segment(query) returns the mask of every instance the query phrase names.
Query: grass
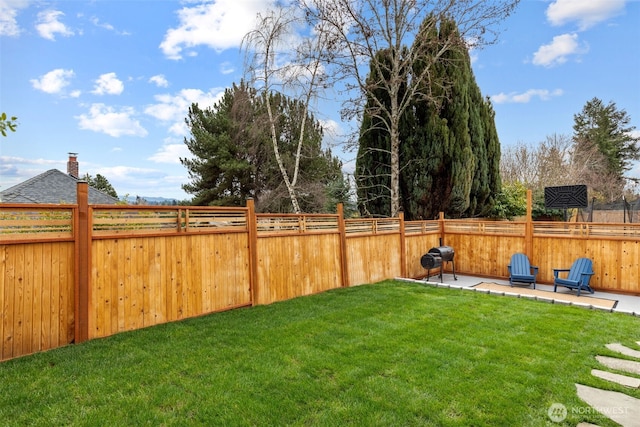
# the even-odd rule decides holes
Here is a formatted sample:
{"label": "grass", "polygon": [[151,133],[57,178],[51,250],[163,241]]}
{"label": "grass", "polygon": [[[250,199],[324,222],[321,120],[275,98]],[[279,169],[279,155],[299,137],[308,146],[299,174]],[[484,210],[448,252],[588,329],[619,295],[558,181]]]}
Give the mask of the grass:
{"label": "grass", "polygon": [[[118,335],[0,363],[0,421],[7,426],[37,425],[120,426],[143,425],[183,426],[187,425],[448,426],[574,426],[582,420],[605,426],[616,425],[587,408],[576,396],[575,382],[624,392],[640,399],[640,390],[630,391],[590,376],[591,369],[599,367],[594,355],[610,354],[604,344],[617,341],[632,346],[640,339],[640,318],[625,315],[386,280],[377,284],[337,290],[265,306],[230,311]],[[551,423],[546,411],[557,401],[568,408],[568,417],[562,424]]]}

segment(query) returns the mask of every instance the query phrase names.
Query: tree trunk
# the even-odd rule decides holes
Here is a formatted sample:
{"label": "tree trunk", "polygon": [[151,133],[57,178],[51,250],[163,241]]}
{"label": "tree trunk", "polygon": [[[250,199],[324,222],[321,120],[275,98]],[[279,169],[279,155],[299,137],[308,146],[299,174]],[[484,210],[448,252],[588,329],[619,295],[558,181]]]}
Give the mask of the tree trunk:
{"label": "tree trunk", "polygon": [[399,140],[398,117],[392,117],[391,124],[391,147],[390,160],[391,160],[390,199],[391,206],[390,213],[391,217],[395,217],[398,216],[400,209],[400,196],[399,192],[400,172],[399,149],[400,142]]}
{"label": "tree trunk", "polygon": [[291,200],[292,206],[294,213],[301,213],[294,186],[292,184],[282,160],[279,150],[275,125],[274,118],[269,98],[267,95],[267,108],[271,131],[271,136],[273,147],[275,157]]}

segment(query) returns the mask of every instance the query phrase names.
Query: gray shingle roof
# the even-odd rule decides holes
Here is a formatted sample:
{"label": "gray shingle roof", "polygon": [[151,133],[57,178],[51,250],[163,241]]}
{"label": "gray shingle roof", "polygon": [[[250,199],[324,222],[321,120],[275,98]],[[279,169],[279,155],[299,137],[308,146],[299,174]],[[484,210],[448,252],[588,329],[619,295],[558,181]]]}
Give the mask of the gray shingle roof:
{"label": "gray shingle roof", "polygon": [[[55,204],[76,204],[77,186],[77,179],[56,169],[52,169],[0,192],[0,202],[5,203],[32,203]],[[89,204],[115,204],[119,200],[90,186],[88,192]]]}

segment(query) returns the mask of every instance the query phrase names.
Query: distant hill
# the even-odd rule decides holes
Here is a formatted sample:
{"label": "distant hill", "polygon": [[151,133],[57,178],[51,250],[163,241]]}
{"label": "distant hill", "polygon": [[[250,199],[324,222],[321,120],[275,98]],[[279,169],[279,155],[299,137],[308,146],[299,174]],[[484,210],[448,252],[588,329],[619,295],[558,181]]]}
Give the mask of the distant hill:
{"label": "distant hill", "polygon": [[128,203],[133,204],[159,205],[178,205],[181,201],[173,198],[156,197],[136,196],[129,196],[126,200]]}

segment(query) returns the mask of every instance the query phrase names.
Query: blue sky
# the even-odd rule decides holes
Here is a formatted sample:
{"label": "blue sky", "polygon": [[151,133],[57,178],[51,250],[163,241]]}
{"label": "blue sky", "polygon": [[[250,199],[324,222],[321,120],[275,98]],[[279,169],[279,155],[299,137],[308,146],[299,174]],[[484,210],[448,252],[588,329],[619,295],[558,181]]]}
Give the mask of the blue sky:
{"label": "blue sky", "polygon": [[[213,104],[224,89],[243,77],[243,55],[239,50],[241,39],[251,28],[257,13],[265,10],[272,0],[159,1],[145,0],[50,1],[0,0],[0,110],[19,117],[18,131],[0,140],[0,189],[5,189],[53,167],[66,172],[67,152],[79,152],[80,174],[103,174],[120,195],[190,199],[180,188],[189,178],[178,158],[189,156],[183,141],[188,132],[183,122],[190,104],[197,101],[201,107]],[[606,103],[612,101],[631,116],[633,126],[640,128],[640,1],[617,0],[523,0],[515,14],[504,21],[498,43],[472,53],[474,73],[482,94],[492,97],[501,144],[504,148],[519,142],[534,144],[553,134],[572,135],[573,115],[579,113],[586,102],[596,96]],[[347,126],[338,119],[337,106],[326,105],[317,116],[338,134]],[[347,168],[352,168],[353,153],[342,153],[339,146],[333,150],[343,158]],[[640,166],[631,173],[640,177]]]}

